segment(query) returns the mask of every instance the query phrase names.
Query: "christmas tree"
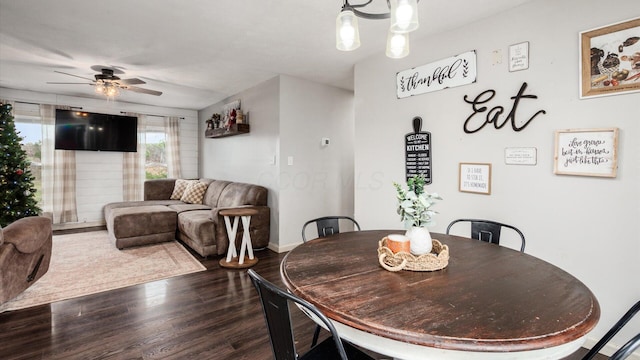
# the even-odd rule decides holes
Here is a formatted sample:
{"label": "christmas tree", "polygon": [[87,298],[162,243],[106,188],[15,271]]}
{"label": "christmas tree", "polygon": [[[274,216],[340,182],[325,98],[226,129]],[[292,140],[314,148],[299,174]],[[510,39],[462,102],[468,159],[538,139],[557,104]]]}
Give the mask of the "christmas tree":
{"label": "christmas tree", "polygon": [[36,190],[33,182],[34,178],[31,173],[30,168],[30,163],[27,157],[27,153],[22,149],[20,144],[21,138],[16,131],[15,126],[11,112],[12,107],[8,104],[0,104],[0,226],[4,227],[18,219],[29,216],[35,216],[39,214],[41,210],[37,205],[35,194]]}

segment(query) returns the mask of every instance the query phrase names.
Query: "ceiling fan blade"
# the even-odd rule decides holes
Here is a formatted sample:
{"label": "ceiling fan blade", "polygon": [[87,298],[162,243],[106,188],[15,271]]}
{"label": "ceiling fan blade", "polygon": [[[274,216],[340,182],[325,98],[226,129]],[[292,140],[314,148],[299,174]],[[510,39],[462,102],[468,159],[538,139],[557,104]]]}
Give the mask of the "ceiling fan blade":
{"label": "ceiling fan blade", "polygon": [[95,80],[93,79],[80,76],[68,73],[55,70],[54,71],[54,72],[71,76],[83,79],[94,82]]}
{"label": "ceiling fan blade", "polygon": [[146,84],[146,82],[140,79],[135,78],[132,78],[128,79],[123,79],[117,80],[117,82],[123,85],[137,85]]}
{"label": "ceiling fan blade", "polygon": [[121,87],[124,88],[122,89],[129,90],[135,92],[152,95],[159,96],[163,93],[162,92],[153,90],[146,89],[134,86],[127,86],[129,85]]}
{"label": "ceiling fan blade", "polygon": [[47,84],[77,84],[88,85],[92,85],[94,84],[82,83],[78,83],[80,82],[75,83],[69,82],[47,82]]}

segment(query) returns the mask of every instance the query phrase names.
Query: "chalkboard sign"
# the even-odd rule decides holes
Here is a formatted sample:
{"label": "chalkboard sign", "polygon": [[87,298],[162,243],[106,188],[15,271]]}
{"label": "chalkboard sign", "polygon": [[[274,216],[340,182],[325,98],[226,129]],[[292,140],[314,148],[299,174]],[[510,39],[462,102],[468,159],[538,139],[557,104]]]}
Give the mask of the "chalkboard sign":
{"label": "chalkboard sign", "polygon": [[618,132],[618,128],[610,128],[606,129],[580,129],[558,130],[555,135],[556,141],[555,147],[554,174],[610,177],[616,177],[617,165],[617,154]]}
{"label": "chalkboard sign", "polygon": [[425,184],[432,184],[432,178],[431,144],[431,132],[421,132],[422,120],[419,116],[413,119],[413,124],[414,132],[405,135],[405,150],[406,178],[407,180],[417,175],[422,175],[425,179]]}

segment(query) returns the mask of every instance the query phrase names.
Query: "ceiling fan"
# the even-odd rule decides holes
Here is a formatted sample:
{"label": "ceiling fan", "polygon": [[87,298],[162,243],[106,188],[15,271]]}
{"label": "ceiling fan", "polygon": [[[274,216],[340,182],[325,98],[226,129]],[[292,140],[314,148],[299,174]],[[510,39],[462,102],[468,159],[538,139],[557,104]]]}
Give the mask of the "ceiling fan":
{"label": "ceiling fan", "polygon": [[54,72],[87,80],[91,83],[49,82],[46,84],[88,84],[95,87],[95,92],[111,97],[117,96],[120,89],[151,95],[160,96],[163,92],[143,88],[133,85],[139,85],[144,84],[147,82],[136,78],[122,79],[118,76],[114,75],[114,69],[102,68],[100,73],[94,75],[95,79],[89,78],[55,70]]}

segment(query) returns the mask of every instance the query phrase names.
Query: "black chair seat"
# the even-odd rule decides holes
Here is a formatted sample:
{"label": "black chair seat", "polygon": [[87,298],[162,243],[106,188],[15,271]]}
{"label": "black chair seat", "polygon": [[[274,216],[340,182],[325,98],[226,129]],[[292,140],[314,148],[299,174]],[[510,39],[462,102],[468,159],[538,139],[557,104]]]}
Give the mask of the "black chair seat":
{"label": "black chair seat", "polygon": [[[340,355],[335,345],[333,338],[329,337],[310,349],[309,351],[298,358],[300,360],[319,360],[340,359]],[[346,353],[349,360],[371,360],[372,358],[346,341],[342,341]]]}

